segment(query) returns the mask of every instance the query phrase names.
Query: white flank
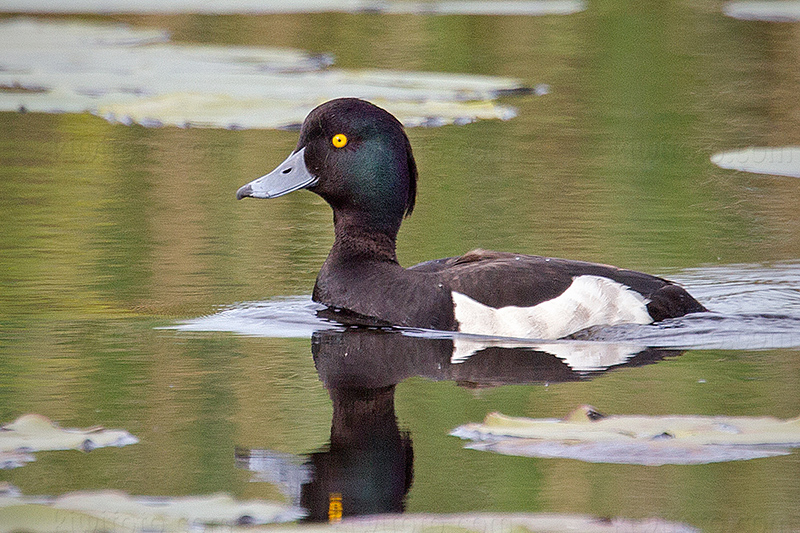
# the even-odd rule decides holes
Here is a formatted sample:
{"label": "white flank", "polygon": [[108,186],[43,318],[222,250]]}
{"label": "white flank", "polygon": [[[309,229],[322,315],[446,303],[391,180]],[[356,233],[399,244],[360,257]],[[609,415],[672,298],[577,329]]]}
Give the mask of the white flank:
{"label": "white flank", "polygon": [[498,336],[544,339],[558,339],[589,327],[601,325],[614,325],[628,323],[648,324],[653,321],[646,308],[647,301],[643,296],[623,285],[605,277],[585,275],[576,277],[568,289],[558,297],[530,307],[509,306],[496,309],[485,305],[463,294],[452,291],[455,317],[459,324],[459,331],[467,333]]}

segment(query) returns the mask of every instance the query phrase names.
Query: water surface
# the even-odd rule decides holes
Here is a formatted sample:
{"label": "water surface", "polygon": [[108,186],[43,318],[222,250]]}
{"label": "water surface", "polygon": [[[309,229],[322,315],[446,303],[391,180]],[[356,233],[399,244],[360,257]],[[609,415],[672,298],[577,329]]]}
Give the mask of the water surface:
{"label": "water surface", "polygon": [[[800,376],[798,280],[800,182],[794,178],[742,173],[713,166],[711,154],[754,146],[800,145],[797,67],[798,26],[740,21],[724,16],[715,2],[660,6],[595,2],[584,12],[562,17],[337,14],[241,16],[147,15],[113,17],[138,27],[169,29],[175,42],[287,47],[333,55],[340,67],[455,72],[507,77],[552,87],[548,96],[507,100],[519,111],[515,119],[408,131],[420,169],[418,208],[402,228],[397,251],[404,266],[481,247],[603,262],[671,277],[685,285],[716,314],[658,326],[606,331],[601,342],[645,348],[606,368],[573,367],[556,357],[497,346],[461,363],[452,362],[452,339],[322,329],[308,295],[332,241],[331,212],[317,196],[304,192],[272,201],[235,202],[235,189],[278,164],[296,144],[296,132],[204,130],[113,125],[90,115],[0,113],[0,420],[9,421],[26,412],[38,412],[68,427],[121,427],[140,438],[137,445],[96,451],[39,453],[36,462],[0,474],[26,494],[60,494],[71,490],[113,488],[140,495],[180,495],[228,492],[239,498],[286,500],[296,495],[236,464],[236,450],[266,450],[332,467],[358,427],[339,417],[343,406],[367,401],[385,438],[369,451],[390,482],[369,486],[408,512],[563,512],[632,519],[658,518],[713,531],[788,531],[800,528],[800,454],[704,465],[649,467],[501,456],[466,449],[449,431],[497,410],[513,416],[559,417],[586,403],[608,413],[729,415],[793,417],[800,413]],[[362,375],[337,364],[329,353],[353,342],[364,349]],[[174,326],[231,313],[242,328],[214,326],[190,333]],[[375,391],[352,400],[338,392],[356,385]],[[401,343],[402,365],[384,337]]]}

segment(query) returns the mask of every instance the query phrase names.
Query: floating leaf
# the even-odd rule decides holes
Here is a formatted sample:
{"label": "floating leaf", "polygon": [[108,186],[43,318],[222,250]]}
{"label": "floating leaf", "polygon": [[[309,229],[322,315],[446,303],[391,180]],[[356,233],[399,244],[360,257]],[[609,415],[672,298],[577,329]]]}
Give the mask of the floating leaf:
{"label": "floating leaf", "polygon": [[785,455],[791,452],[783,449],[723,446],[692,446],[681,443],[645,442],[610,442],[596,443],[553,441],[545,441],[529,439],[510,438],[489,442],[480,442],[467,445],[469,449],[488,451],[505,455],[560,459],[571,459],[594,463],[631,464],[650,466],[703,464],[747,460]]}
{"label": "floating leaf", "polygon": [[298,509],[284,504],[262,501],[237,501],[225,494],[181,497],[135,497],[116,491],[80,491],[65,494],[55,498],[21,496],[17,494],[0,495],[0,531],[57,531],[69,523],[70,531],[201,531],[207,526],[225,525],[228,532],[236,525],[264,524],[297,520],[304,514]]}
{"label": "floating leaf", "polygon": [[734,18],[746,20],[754,20],[774,22],[795,22],[800,21],[800,2],[796,1],[744,1],[740,2],[729,2],[723,6],[723,13]]}
{"label": "floating leaf", "polygon": [[254,0],[187,2],[179,0],[116,0],[112,2],[105,0],[4,0],[4,10],[8,12],[25,13],[171,13],[235,14],[314,13],[326,12],[408,14],[525,15],[561,15],[575,13],[586,9],[586,2],[582,0],[516,0],[487,2],[476,0],[427,2],[372,0],[355,0],[344,2],[340,0],[284,0],[280,1]]}
{"label": "floating leaf", "polygon": [[12,469],[21,467],[30,462],[35,461],[35,457],[32,454],[24,452],[17,452],[13,451],[9,452],[5,451],[0,451],[0,470]]}
{"label": "floating leaf", "polygon": [[407,126],[432,126],[467,123],[480,119],[513,119],[514,109],[492,101],[502,95],[532,92],[517,80],[490,76],[378,70],[350,71],[330,68],[332,57],[293,50],[250,47],[174,44],[163,31],[134,29],[120,25],[101,26],[70,22],[43,22],[24,19],[0,22],[0,105],[0,111],[67,112],[92,112],[115,122],[128,124],[239,128],[298,128],[310,109],[327,100],[347,95],[372,100],[396,115]]}
{"label": "floating leaf", "polygon": [[800,417],[788,421],[769,417],[684,416],[680,415],[657,416],[623,415],[606,417],[590,406],[582,406],[563,419],[535,419],[510,417],[497,413],[489,413],[482,424],[467,424],[456,429],[452,434],[475,442],[467,447],[513,455],[571,458],[591,462],[601,462],[650,465],[675,464],[692,464],[749,459],[788,454],[787,448],[800,446]]}
{"label": "floating leaf", "polygon": [[110,430],[99,427],[84,429],[67,429],[61,428],[46,417],[36,414],[27,414],[21,416],[13,422],[0,426],[0,463],[5,468],[18,467],[33,460],[28,452],[74,449],[88,451],[102,447],[115,446],[119,447],[137,443],[138,439],[125,430]]}
{"label": "floating leaf", "polygon": [[465,513],[448,515],[415,514],[392,515],[369,517],[351,518],[334,525],[324,526],[297,526],[300,531],[321,531],[349,533],[373,533],[379,531],[393,533],[432,533],[436,532],[473,533],[545,532],[552,533],[566,532],[600,533],[625,531],[630,533],[658,531],[667,533],[690,532],[699,531],[687,525],[656,519],[630,520],[618,518],[600,518],[591,516],[550,513],[515,513],[511,514],[497,513]]}
{"label": "floating leaf", "polygon": [[[68,528],[71,533],[104,531],[109,533],[155,531],[163,532],[223,530],[228,533],[253,531],[252,525],[280,522],[298,516],[295,508],[262,501],[236,502],[226,495],[172,498],[152,498],[133,497],[114,491],[68,493],[57,498],[33,497],[0,494],[0,533],[23,531],[31,533],[62,531]],[[583,532],[596,533],[623,531],[634,533],[656,531],[668,533],[697,531],[687,525],[656,519],[633,520],[550,513],[535,514],[531,513],[468,513],[445,515],[419,514],[390,515],[349,518],[335,524],[290,524],[281,526],[280,531],[363,533],[382,531],[397,533],[429,533],[433,531],[455,531],[463,533],[507,533],[511,531]]]}
{"label": "floating leaf", "polygon": [[761,174],[779,175],[793,177],[800,177],[800,147],[793,147],[751,147],[743,150],[717,153],[711,156],[711,161],[719,167]]}
{"label": "floating leaf", "polygon": [[[284,129],[299,128],[310,109],[329,98],[314,99],[300,104],[296,101],[261,98],[247,99],[238,99],[223,95],[179,93],[98,106],[97,113],[108,120],[127,124],[136,123],[149,127],[168,125],[183,127],[223,127],[235,129],[267,128]],[[406,127],[427,126],[439,126],[449,124],[463,124],[482,119],[496,119],[507,120],[514,117],[515,113],[512,109],[487,102],[405,102],[387,101],[374,97],[365,97],[374,103],[391,111]],[[345,91],[341,94],[359,94]],[[333,92],[330,98],[338,97]]]}
{"label": "floating leaf", "polygon": [[[109,518],[94,516],[85,513],[55,508],[41,503],[18,503],[3,501],[7,498],[0,498],[0,533],[49,533],[67,530],[71,533],[93,533],[100,532],[109,533],[142,531],[142,527],[138,529],[130,526],[116,524]],[[159,524],[160,529],[156,531],[167,533],[171,531]]]}

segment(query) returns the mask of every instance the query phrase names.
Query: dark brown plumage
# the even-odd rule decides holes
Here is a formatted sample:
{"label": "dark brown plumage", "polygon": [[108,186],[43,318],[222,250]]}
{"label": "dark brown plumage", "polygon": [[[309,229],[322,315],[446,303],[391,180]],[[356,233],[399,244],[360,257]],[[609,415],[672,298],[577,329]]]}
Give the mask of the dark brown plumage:
{"label": "dark brown plumage", "polygon": [[[397,261],[395,247],[397,233],[403,218],[413,210],[416,191],[417,172],[410,144],[400,124],[391,114],[367,102],[348,98],[326,102],[311,112],[304,123],[296,150],[290,158],[271,173],[242,187],[236,196],[274,197],[299,188],[307,188],[323,197],[334,210],[335,242],[318,276],[313,293],[314,301],[386,324],[444,330],[458,330],[460,325],[455,313],[453,292],[457,292],[494,309],[510,306],[531,307],[560,297],[578,277],[587,276],[609,279],[621,285],[619,292],[634,291],[645,298],[647,312],[654,321],[705,311],[704,307],[678,285],[659,277],[606,265],[493,251],[475,250],[461,256],[430,261],[405,269]],[[280,182],[287,175],[292,176],[288,185]]]}

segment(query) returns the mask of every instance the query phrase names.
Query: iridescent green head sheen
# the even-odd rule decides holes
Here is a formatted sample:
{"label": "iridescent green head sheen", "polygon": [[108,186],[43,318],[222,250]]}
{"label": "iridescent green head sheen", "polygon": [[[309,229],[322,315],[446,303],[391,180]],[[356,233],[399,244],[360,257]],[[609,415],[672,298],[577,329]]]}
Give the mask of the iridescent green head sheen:
{"label": "iridescent green head sheen", "polygon": [[343,98],[329,101],[315,108],[305,119],[296,149],[288,159],[272,172],[242,187],[236,195],[240,198],[247,196],[269,198],[282,195],[300,188],[306,188],[318,194],[330,204],[337,218],[344,217],[353,223],[392,235],[396,234],[403,217],[411,213],[415,203],[417,172],[410,144],[400,122],[386,111],[368,102],[352,98]]}

